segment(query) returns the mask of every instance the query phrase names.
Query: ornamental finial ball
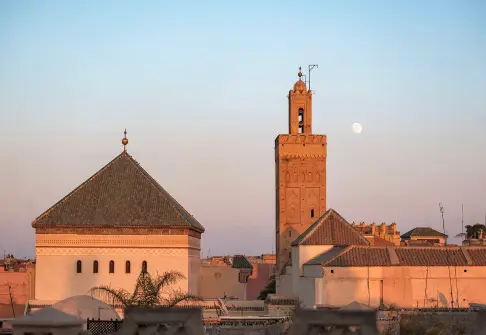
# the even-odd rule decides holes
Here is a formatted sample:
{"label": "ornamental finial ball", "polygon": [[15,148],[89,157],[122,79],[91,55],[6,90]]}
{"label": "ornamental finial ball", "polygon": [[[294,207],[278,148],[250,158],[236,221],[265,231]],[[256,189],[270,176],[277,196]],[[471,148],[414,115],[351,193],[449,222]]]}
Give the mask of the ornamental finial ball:
{"label": "ornamental finial ball", "polygon": [[125,128],[124,134],[124,138],[122,139],[122,143],[124,147],[124,151],[125,149],[125,147],[128,143],[128,139],[126,137],[127,132]]}

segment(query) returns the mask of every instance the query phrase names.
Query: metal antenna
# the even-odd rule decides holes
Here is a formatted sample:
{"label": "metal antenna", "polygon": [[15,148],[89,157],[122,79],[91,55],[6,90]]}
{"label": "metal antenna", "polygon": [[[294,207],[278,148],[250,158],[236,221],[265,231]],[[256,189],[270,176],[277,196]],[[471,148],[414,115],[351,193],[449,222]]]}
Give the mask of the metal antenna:
{"label": "metal antenna", "polygon": [[318,64],[310,64],[312,65],[308,65],[308,84],[309,88],[307,89],[311,90],[311,72],[316,66],[318,69]]}
{"label": "metal antenna", "polygon": [[462,228],[462,232],[463,242],[465,238],[464,237],[464,205],[462,204],[461,220]]}

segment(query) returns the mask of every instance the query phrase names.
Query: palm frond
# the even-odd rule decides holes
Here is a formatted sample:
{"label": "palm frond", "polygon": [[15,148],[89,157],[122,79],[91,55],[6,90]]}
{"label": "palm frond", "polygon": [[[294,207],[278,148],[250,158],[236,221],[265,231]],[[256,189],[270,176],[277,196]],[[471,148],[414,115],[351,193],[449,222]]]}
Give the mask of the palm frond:
{"label": "palm frond", "polygon": [[204,301],[204,299],[198,296],[187,293],[180,291],[174,291],[170,296],[166,298],[162,298],[161,301],[165,306],[169,307],[173,307],[182,302],[200,302]]}
{"label": "palm frond", "polygon": [[122,289],[115,289],[108,286],[97,286],[99,287],[94,287],[89,290],[89,293],[93,296],[95,296],[108,303],[114,304],[120,304],[127,308],[130,304],[130,293]]}
{"label": "palm frond", "polygon": [[181,272],[175,271],[169,271],[157,276],[157,277],[154,281],[155,288],[159,294],[161,290],[166,287],[173,284],[175,284],[179,281],[187,278]]}

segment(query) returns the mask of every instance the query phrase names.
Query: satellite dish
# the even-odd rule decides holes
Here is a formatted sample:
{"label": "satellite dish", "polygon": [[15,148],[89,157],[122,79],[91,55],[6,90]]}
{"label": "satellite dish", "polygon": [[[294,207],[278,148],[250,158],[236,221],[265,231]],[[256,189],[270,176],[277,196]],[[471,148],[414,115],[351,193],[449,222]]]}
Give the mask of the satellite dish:
{"label": "satellite dish", "polygon": [[439,293],[439,299],[442,305],[442,307],[447,308],[449,307],[449,305],[448,301],[444,295],[443,293]]}

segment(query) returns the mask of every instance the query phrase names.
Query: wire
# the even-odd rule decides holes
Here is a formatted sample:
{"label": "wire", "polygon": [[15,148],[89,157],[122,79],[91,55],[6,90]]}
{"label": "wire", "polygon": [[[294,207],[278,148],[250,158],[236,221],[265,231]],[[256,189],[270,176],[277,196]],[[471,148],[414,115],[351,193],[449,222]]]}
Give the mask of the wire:
{"label": "wire", "polygon": [[424,301],[424,308],[426,308],[427,291],[428,281],[428,272],[429,270],[427,265],[426,270],[426,279],[425,284]]}
{"label": "wire", "polygon": [[[454,308],[454,307],[453,286],[452,281],[450,265],[449,253],[447,249],[447,237],[445,240],[445,245],[446,249],[445,250],[447,259],[447,263],[449,276],[450,285],[451,305],[452,303],[451,307]],[[445,223],[444,216],[444,210],[442,204],[443,203],[439,203],[439,208],[441,213],[443,229],[444,235],[446,235]]]}

